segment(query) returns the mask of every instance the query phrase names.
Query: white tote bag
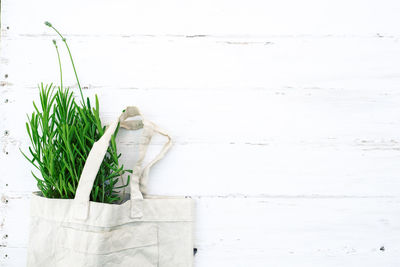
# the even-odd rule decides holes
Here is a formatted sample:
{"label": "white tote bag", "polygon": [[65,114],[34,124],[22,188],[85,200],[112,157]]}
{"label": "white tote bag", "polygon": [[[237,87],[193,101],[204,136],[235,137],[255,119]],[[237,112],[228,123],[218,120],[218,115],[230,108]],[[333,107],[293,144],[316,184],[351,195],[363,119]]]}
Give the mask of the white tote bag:
{"label": "white tote bag", "polygon": [[[42,197],[38,192],[34,192],[31,202],[31,215],[30,234],[28,248],[28,267],[89,267],[93,266],[100,267],[129,266],[140,267],[187,267],[192,266],[193,258],[193,242],[194,202],[191,198],[154,196],[146,195],[146,187],[148,174],[151,166],[163,157],[172,144],[170,136],[154,124],[141,117],[141,120],[126,120],[141,114],[136,107],[128,107],[116,121],[111,124],[100,139],[93,145],[81,175],[75,198],[71,199],[51,199]],[[120,204],[108,204],[89,201],[90,193],[96,176],[109,144],[110,139],[117,126],[119,121],[122,128],[133,130],[143,128],[143,139],[139,147],[139,158],[133,170],[130,182],[130,193],[127,201]],[[167,142],[160,153],[144,168],[142,164],[151,138],[156,132],[168,138]]]}

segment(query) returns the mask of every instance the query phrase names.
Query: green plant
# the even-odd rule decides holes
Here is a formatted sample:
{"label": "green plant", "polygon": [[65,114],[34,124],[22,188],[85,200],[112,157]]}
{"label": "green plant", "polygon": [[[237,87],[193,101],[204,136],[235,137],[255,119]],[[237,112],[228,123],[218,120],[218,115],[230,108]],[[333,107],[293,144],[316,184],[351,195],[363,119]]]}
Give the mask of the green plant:
{"label": "green plant", "polygon": [[[40,106],[33,102],[34,111],[28,118],[26,127],[31,143],[29,150],[30,157],[22,152],[26,159],[30,161],[39,171],[42,178],[32,173],[43,196],[49,198],[74,198],[81,173],[89,153],[94,143],[104,134],[105,128],[101,123],[99,115],[99,102],[96,94],[95,107],[91,105],[89,97],[85,102],[79,80],[70,50],[66,40],[61,33],[48,22],[44,23],[51,28],[60,36],[68,51],[81,97],[81,103],[76,102],[73,93],[69,88],[63,88],[62,68],[57,42],[53,40],[57,53],[60,70],[60,86],[39,84]],[[121,200],[117,190],[128,186],[130,175],[127,182],[121,186],[117,186],[118,182],[126,172],[131,173],[133,171],[124,169],[123,165],[118,164],[121,154],[117,153],[115,137],[118,131],[118,127],[111,140],[110,145],[95,180],[90,197],[92,201],[108,203],[115,203]]]}

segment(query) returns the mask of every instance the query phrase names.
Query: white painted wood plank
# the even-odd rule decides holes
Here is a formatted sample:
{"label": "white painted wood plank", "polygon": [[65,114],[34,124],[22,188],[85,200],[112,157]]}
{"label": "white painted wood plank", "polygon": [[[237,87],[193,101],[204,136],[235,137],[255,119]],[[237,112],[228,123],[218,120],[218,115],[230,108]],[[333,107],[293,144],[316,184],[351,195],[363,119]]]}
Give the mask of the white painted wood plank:
{"label": "white painted wood plank", "polygon": [[[277,90],[254,90],[249,91],[237,90],[226,91],[210,90],[198,91],[194,90],[143,90],[103,89],[85,90],[83,94],[94,100],[94,94],[98,94],[101,106],[101,114],[104,122],[110,121],[119,115],[120,111],[129,105],[138,105],[146,117],[169,131],[177,143],[184,144],[191,143],[269,145],[282,145],[353,146],[363,149],[399,149],[398,133],[400,128],[400,106],[396,103],[400,102],[400,95],[397,90],[376,91],[313,89],[292,88]],[[5,116],[0,123],[4,143],[24,143],[27,139],[25,124],[27,117],[33,110],[32,100],[38,102],[38,89],[19,88],[3,92],[6,101],[0,104],[0,110],[13,116]]]}
{"label": "white painted wood plank", "polygon": [[[398,176],[400,166],[394,162],[399,161],[400,156],[398,150],[361,151],[354,149],[335,147],[299,147],[284,146],[217,145],[193,144],[191,145],[176,145],[167,157],[154,168],[151,173],[150,192],[158,194],[203,195],[276,195],[289,196],[293,195],[362,196],[398,196],[399,181]],[[23,160],[18,150],[14,148],[9,154],[1,157],[4,168],[0,183],[4,189],[5,183],[12,192],[25,191],[31,191],[36,189],[35,181],[29,172],[32,168],[28,162]],[[131,156],[130,148],[136,149],[131,146],[120,150],[127,157]],[[134,157],[123,161],[133,163]],[[19,168],[10,168],[6,166],[15,166],[17,161]]]}
{"label": "white painted wood plank", "polygon": [[134,33],[149,34],[241,34],[249,35],[272,34],[380,34],[398,34],[400,3],[395,0],[370,0],[366,1],[358,0],[349,1],[343,0],[332,1],[326,0],[306,0],[298,1],[292,0],[270,1],[248,0],[222,0],[190,1],[176,0],[170,1],[154,0],[142,2],[138,1],[112,1],[98,0],[83,1],[75,0],[56,2],[50,0],[26,1],[2,0],[2,26],[10,26],[9,31],[29,34],[46,32],[41,26],[44,20],[48,20],[70,33],[83,34],[130,34]]}
{"label": "white painted wood plank", "polygon": [[[398,176],[400,165],[394,164],[400,157],[398,136],[400,107],[394,103],[400,101],[396,95],[382,96],[373,92],[359,99],[359,91],[352,92],[344,91],[339,97],[337,91],[329,92],[303,93],[289,92],[285,95],[255,91],[234,91],[229,93],[229,100],[225,103],[226,91],[138,91],[118,90],[118,94],[100,91],[100,99],[104,108],[106,121],[118,115],[116,110],[122,110],[126,105],[138,103],[148,118],[158,123],[172,134],[176,145],[161,166],[153,171],[156,193],[208,195],[213,194],[229,194],[308,195],[312,194],[329,195],[398,195],[399,182]],[[28,171],[30,167],[19,152],[20,147],[26,151],[28,143],[24,127],[25,113],[31,110],[31,99],[36,97],[34,89],[11,96],[12,101],[0,107],[14,116],[4,119],[1,126],[3,151],[0,156],[4,165],[9,166],[16,162],[24,167],[17,170],[6,168],[3,183],[8,183],[12,191],[30,191],[35,187]],[[121,132],[121,152],[131,165],[135,158],[132,151],[136,151],[134,136]],[[163,139],[155,139],[155,149],[159,147]],[[165,99],[171,99],[170,103],[163,103]]]}
{"label": "white painted wood plank", "polygon": [[[382,91],[400,88],[400,78],[398,71],[400,64],[400,53],[399,38],[336,37],[316,38],[311,37],[291,38],[208,38],[148,37],[134,37],[130,38],[101,36],[97,37],[68,36],[82,85],[91,88],[104,88],[111,90],[118,88],[145,89],[174,89],[221,90],[244,89],[248,90],[294,88],[338,89],[343,90],[352,89]],[[0,71],[0,81],[5,85],[13,85],[17,88],[26,87],[34,87],[41,82],[59,82],[59,69],[55,50],[51,40],[55,37],[49,36],[41,37],[6,37],[1,43],[3,66]],[[65,84],[77,86],[65,49],[59,41],[63,60]]]}
{"label": "white painted wood plank", "polygon": [[[347,199],[333,198],[303,198],[197,198],[197,209],[196,244],[199,250],[196,258],[196,266],[231,266],[236,267],[255,266],[354,266],[359,265],[396,267],[400,262],[400,230],[398,226],[400,222],[400,203],[398,198],[351,198]],[[28,223],[28,198],[20,195],[9,200],[8,205],[7,219],[1,232],[4,236],[7,232],[7,238],[2,238],[2,244],[8,246],[1,253],[3,266],[21,266],[25,259]],[[385,250],[379,250],[383,246]]]}

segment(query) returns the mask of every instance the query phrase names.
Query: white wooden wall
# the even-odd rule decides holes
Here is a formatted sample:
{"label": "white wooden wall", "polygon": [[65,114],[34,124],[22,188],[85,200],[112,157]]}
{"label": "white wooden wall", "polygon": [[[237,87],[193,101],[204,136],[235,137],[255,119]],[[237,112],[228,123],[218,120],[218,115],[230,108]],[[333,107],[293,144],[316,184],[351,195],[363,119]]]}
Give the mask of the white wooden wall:
{"label": "white wooden wall", "polygon": [[[283,0],[279,1],[243,0],[104,1],[1,0],[0,109],[1,174],[0,181],[0,266],[25,266],[30,192],[37,188],[30,174],[31,167],[21,156],[19,148],[26,149],[28,144],[24,126],[26,114],[32,111],[32,102],[39,96],[35,86],[40,82],[59,82],[56,54],[51,40],[57,37],[42,23],[47,19],[67,35],[87,97],[99,94],[104,119],[109,120],[127,105],[138,105],[146,115],[171,133],[176,144],[169,154],[151,173],[150,193],[173,195],[192,195],[197,201],[196,245],[199,251],[195,259],[196,267],[333,266],[376,266],[383,267],[400,266],[400,2],[395,0]],[[119,141],[126,159],[134,160],[135,142],[126,136]],[[72,87],[77,88],[63,48],[66,83]],[[160,148],[160,138],[152,148]]]}

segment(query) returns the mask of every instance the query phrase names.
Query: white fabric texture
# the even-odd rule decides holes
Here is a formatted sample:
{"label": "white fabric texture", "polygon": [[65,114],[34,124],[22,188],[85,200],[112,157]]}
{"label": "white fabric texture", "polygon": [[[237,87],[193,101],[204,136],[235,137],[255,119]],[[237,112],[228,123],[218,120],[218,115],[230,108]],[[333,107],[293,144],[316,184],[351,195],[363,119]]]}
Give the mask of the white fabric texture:
{"label": "white fabric texture", "polygon": [[[119,119],[110,124],[103,136],[93,145],[81,175],[76,194],[75,199],[51,199],[42,197],[40,192],[34,192],[31,201],[30,233],[28,248],[28,258],[27,267],[77,267],[84,266],[109,267],[113,266],[156,267],[188,267],[193,266],[193,238],[194,216],[194,200],[186,197],[154,196],[146,195],[146,187],[150,168],[163,157],[171,146],[171,139],[168,134],[153,123],[146,120],[141,116],[141,120],[127,120],[128,118],[141,115],[136,107],[128,107],[122,114]],[[131,130],[143,129],[143,139],[139,148],[139,159],[134,167],[130,182],[130,193],[128,199],[121,204],[108,204],[89,201],[90,194],[95,178],[108,147],[111,136],[115,131],[119,121],[121,127]],[[145,166],[142,166],[151,137],[157,133],[167,137],[168,141],[158,155]]]}

